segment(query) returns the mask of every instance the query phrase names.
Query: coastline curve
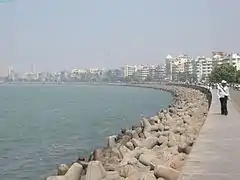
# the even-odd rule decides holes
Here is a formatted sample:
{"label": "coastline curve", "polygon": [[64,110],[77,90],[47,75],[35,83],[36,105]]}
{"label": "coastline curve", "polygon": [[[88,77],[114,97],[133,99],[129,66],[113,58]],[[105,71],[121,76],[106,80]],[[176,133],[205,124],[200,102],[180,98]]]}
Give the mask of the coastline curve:
{"label": "coastline curve", "polygon": [[[155,179],[160,178],[172,180],[177,179],[188,155],[189,154],[201,128],[205,120],[211,104],[212,96],[211,92],[206,88],[201,86],[177,84],[169,84],[171,83],[163,85],[155,84],[109,84],[107,85],[120,86],[126,86],[146,88],[150,88],[170,92],[173,96],[173,102],[167,109],[163,109],[158,112],[156,116],[142,119],[139,124],[133,125],[131,129],[122,129],[119,134],[108,137],[108,145],[103,148],[94,150],[88,159],[81,157],[75,162],[69,165],[61,166],[62,167],[68,167],[64,169],[64,173],[62,173],[59,167],[57,175],[46,178],[47,180],[56,179],[68,179],[66,176],[68,171],[72,172],[71,167],[75,167],[77,178],[81,172],[81,179],[89,180],[102,179],[106,179],[110,180],[117,179],[127,179],[146,178]],[[72,164],[79,163],[80,165],[78,169]]]}

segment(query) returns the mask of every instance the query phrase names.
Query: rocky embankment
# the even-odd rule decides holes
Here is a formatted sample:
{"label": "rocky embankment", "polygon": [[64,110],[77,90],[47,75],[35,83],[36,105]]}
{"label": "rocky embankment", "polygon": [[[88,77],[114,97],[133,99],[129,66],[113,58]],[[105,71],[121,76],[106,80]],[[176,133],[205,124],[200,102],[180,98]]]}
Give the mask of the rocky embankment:
{"label": "rocky embankment", "polygon": [[90,156],[89,159],[80,158],[75,162],[70,165],[61,164],[58,168],[58,175],[49,177],[46,180],[124,180],[177,180],[179,174],[190,151],[206,118],[208,110],[208,100],[206,94],[198,90],[190,88],[177,86],[161,86],[161,88],[157,87],[152,87],[169,91],[173,93],[174,97],[173,104],[169,108],[160,110],[157,115],[149,118],[143,118],[139,124],[135,125],[130,129],[122,129],[118,135],[108,137],[107,147],[100,149],[95,149]]}

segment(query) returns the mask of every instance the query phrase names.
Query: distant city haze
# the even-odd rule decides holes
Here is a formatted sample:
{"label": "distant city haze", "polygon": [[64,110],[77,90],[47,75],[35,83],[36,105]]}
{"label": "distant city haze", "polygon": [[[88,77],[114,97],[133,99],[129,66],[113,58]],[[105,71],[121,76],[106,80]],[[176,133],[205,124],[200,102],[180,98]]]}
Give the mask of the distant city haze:
{"label": "distant city haze", "polygon": [[240,25],[239,21],[240,15],[240,0],[234,0],[223,1],[219,0],[203,0],[199,1],[187,0],[168,0],[164,1],[158,0],[114,0],[18,0],[6,1],[0,1],[0,74],[7,72],[7,68],[10,66],[21,72],[30,71],[33,63],[37,71],[54,71],[75,68],[115,68],[128,64],[159,64],[164,62],[164,58],[169,54],[178,55],[182,53],[193,56],[202,55],[210,55],[212,51],[220,51],[239,52],[240,42]]}

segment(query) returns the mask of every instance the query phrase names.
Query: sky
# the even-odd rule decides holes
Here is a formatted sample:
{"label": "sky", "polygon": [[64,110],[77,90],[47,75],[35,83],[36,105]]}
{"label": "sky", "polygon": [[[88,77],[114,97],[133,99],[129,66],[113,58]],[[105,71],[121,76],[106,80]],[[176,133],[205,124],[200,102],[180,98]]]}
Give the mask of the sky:
{"label": "sky", "polygon": [[160,64],[164,62],[164,58],[169,54],[173,56],[181,54],[188,54],[193,56],[202,55],[211,55],[211,51],[217,51],[240,52],[240,25],[239,21],[240,15],[240,0],[203,0],[199,1],[189,0],[76,0],[0,0],[0,71],[6,67],[10,66],[19,71],[30,71],[33,63],[37,71],[54,71],[75,68],[117,68],[126,64]]}

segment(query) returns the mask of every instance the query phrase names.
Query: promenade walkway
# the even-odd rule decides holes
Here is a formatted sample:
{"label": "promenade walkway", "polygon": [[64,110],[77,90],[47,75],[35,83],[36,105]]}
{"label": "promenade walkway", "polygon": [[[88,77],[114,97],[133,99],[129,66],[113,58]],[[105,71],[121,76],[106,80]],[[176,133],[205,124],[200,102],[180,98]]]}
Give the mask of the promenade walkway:
{"label": "promenade walkway", "polygon": [[198,138],[191,152],[180,176],[178,180],[240,180],[240,113],[230,100],[228,103],[229,116],[224,116],[220,115],[220,104],[216,94],[216,90],[212,90],[213,93],[212,102],[207,119],[201,130]]}

